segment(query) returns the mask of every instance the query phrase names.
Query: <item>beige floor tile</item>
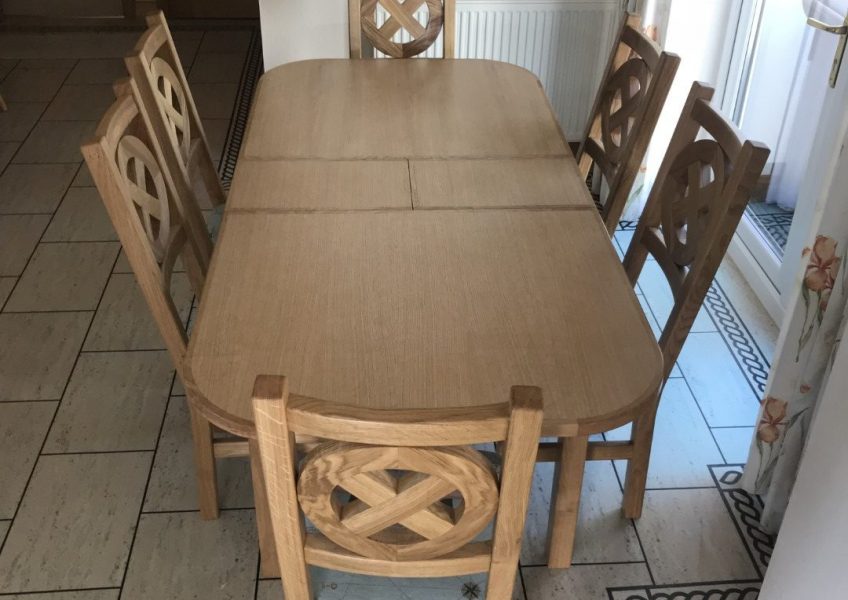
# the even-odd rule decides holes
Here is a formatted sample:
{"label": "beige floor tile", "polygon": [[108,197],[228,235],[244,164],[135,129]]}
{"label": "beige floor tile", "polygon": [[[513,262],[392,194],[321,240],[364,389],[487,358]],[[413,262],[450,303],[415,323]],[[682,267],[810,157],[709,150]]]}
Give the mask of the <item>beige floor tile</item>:
{"label": "beige floor tile", "polygon": [[204,31],[181,30],[172,30],[172,36],[180,59],[184,69],[187,73],[196,56],[202,38],[204,34]]}
{"label": "beige floor tile", "polygon": [[[164,344],[147,305],[139,289],[133,274],[112,274],[85,344],[85,350],[137,350],[164,349]],[[183,319],[187,319],[191,303],[192,293],[187,277],[183,274],[175,274],[172,283],[172,295]]]}
{"label": "beige floor tile", "polygon": [[40,119],[44,121],[65,120],[99,120],[115,99],[111,84],[89,84],[85,85],[63,85]]}
{"label": "beige floor tile", "polygon": [[89,243],[51,243],[38,246],[4,309],[8,312],[72,310],[92,310],[96,308],[118,253],[119,244],[115,242],[93,242]]}
{"label": "beige floor tile", "polygon": [[202,521],[198,513],[146,514],[141,516],[121,598],[125,600],[146,600],[154,598],[220,600],[241,600],[253,597],[257,570],[258,550],[253,510],[222,512],[219,519],[212,521]]}
{"label": "beige floor tile", "polygon": [[0,400],[39,400],[60,399],[91,319],[91,313],[0,314],[0,340],[13,340],[12,344],[0,344]]}
{"label": "beige floor tile", "polygon": [[[659,340],[662,334],[662,330],[645,298],[643,294],[638,294],[637,297],[648,322],[656,339]],[[682,374],[677,364],[675,364],[670,374],[670,377],[682,377]]]}
{"label": "beige floor tile", "polygon": [[18,142],[0,142],[0,172],[6,168],[20,145]]}
{"label": "beige floor tile", "polygon": [[[621,517],[622,492],[611,462],[588,462],[585,472],[575,544],[574,561],[578,563],[636,561],[643,560],[636,533],[631,521]],[[542,463],[536,466],[531,493],[531,502],[528,512],[521,555],[522,565],[538,565],[547,563],[546,547],[554,464]]]}
{"label": "beige floor tile", "polygon": [[0,557],[0,592],[17,592],[118,586],[121,582],[151,460],[151,453],[110,453],[44,456],[40,457],[16,518]]}
{"label": "beige floor tile", "polygon": [[[673,296],[664,274],[658,264],[654,261],[646,261],[639,278],[638,283],[646,298],[658,323],[663,327],[666,322],[672,309],[674,302]],[[706,309],[702,309],[694,321],[691,331],[696,332],[716,331],[716,327],[707,313]]]}
{"label": "beige floor tile", "polygon": [[84,161],[80,166],[78,171],[71,185],[73,187],[92,187],[96,186],[86,163]]}
{"label": "beige floor tile", "polygon": [[199,53],[246,53],[253,33],[249,30],[231,31],[221,30],[223,31],[206,31],[199,49]]}
{"label": "beige floor tile", "polygon": [[204,119],[202,123],[208,142],[212,159],[214,164],[218,165],[225,145],[230,123],[228,119]]}
{"label": "beige floor tile", "polygon": [[42,240],[47,242],[66,241],[80,242],[87,241],[117,241],[118,239],[97,189],[92,187],[73,187],[68,190],[44,235]]}
{"label": "beige floor tile", "polygon": [[[68,57],[79,58],[121,58],[131,50],[139,36],[139,31],[127,31],[105,32],[86,31],[80,32],[34,33],[15,33],[9,32],[0,37],[0,55],[15,58],[47,60],[56,60],[67,61]],[[68,71],[74,65],[70,64]]]}
{"label": "beige floor tile", "polygon": [[17,68],[29,70],[65,70],[69,73],[77,62],[77,58],[71,58],[65,57],[25,57],[20,60]]}
{"label": "beige floor tile", "polygon": [[522,568],[523,576],[528,598],[532,600],[562,599],[589,600],[609,600],[607,588],[631,586],[650,585],[652,580],[644,563],[592,565],[576,565],[566,570],[552,570],[545,567]]}
{"label": "beige floor tile", "polygon": [[191,85],[192,94],[198,109],[199,116],[204,119],[231,119],[238,86],[238,83],[199,83]]}
{"label": "beige floor tile", "polygon": [[37,213],[52,214],[59,205],[78,168],[77,164],[11,164],[0,177],[0,214],[28,214]]}
{"label": "beige floor tile", "polygon": [[11,519],[23,494],[27,482],[50,424],[58,402],[14,402],[0,404],[0,479],[3,483],[0,487],[0,519]]}
{"label": "beige floor tile", "polygon": [[71,72],[65,84],[107,84],[111,85],[115,80],[123,77],[127,77],[127,71],[123,60],[119,58],[97,58],[93,59],[84,59],[79,61]]}
{"label": "beige floor tile", "polygon": [[19,60],[17,59],[4,58],[0,58],[0,81],[2,81],[14,67],[18,64]]}
{"label": "beige floor tile", "polygon": [[[670,379],[665,387],[658,411],[651,454],[647,487],[653,488],[713,486],[714,482],[707,466],[711,464],[722,464],[724,460],[685,381],[681,379]],[[606,433],[607,440],[630,440],[630,425]],[[626,471],[626,461],[616,461],[616,468],[623,482]]]}
{"label": "beige floor tile", "polygon": [[0,254],[0,276],[18,276],[24,271],[25,267],[50,219],[49,215],[9,215],[0,217],[0,243],[2,247]]}
{"label": "beige floor tile", "polygon": [[8,110],[4,112],[0,112],[0,140],[7,142],[11,141],[18,142],[23,142],[35,125],[47,106],[49,102],[28,102],[22,103],[12,102],[4,95],[8,105]]}
{"label": "beige floor tile", "polygon": [[654,490],[646,492],[643,515],[636,523],[651,570],[657,582],[676,582],[715,581],[757,578],[757,573],[729,513],[716,489],[695,489],[691,490]]}
{"label": "beige floor tile", "polygon": [[118,600],[120,589],[104,589],[102,590],[90,590],[80,591],[58,592],[27,594],[4,596],[4,600]]}
{"label": "beige floor tile", "polygon": [[751,426],[755,423],[759,407],[759,397],[741,370],[735,358],[719,332],[690,333],[678,360],[678,364],[685,377],[700,408],[711,427],[728,426]]}
{"label": "beige floor tile", "polygon": [[[471,598],[485,599],[487,574],[475,574],[457,577],[433,578],[392,578],[376,577],[352,574],[312,567],[311,572],[313,592],[317,600],[463,600]],[[257,600],[279,600],[283,598],[282,584],[279,579],[259,581]],[[517,578],[513,590],[512,599],[517,600],[525,599],[520,579]]]}
{"label": "beige floor tile", "polygon": [[146,352],[84,353],[80,355],[43,451],[51,453],[143,450],[154,450],[167,403],[174,371],[170,357],[166,351]]}
{"label": "beige floor tile", "polygon": [[745,464],[748,459],[749,450],[754,432],[754,427],[737,427],[733,428],[714,428],[712,431],[726,461],[730,464]]}
{"label": "beige floor tile", "polygon": [[198,55],[192,65],[188,78],[190,86],[196,83],[239,83],[246,58],[246,52],[238,52],[236,53],[203,53]]}
{"label": "beige floor tile", "polygon": [[0,277],[0,306],[1,308],[10,294],[14,286],[17,279],[16,277]]}
{"label": "beige floor tile", "polygon": [[70,71],[70,66],[56,66],[49,68],[28,68],[20,63],[3,81],[3,96],[10,102],[49,102],[59,89]]}
{"label": "beige floor tile", "polygon": [[4,543],[7,532],[11,525],[11,520],[0,520],[0,547]]}
{"label": "beige floor tile", "polygon": [[[173,511],[196,510],[198,506],[189,414],[185,397],[172,397],[169,403],[144,503],[144,511]],[[248,508],[253,506],[252,485],[250,475],[249,461],[245,458],[218,460],[218,479],[219,503],[224,508]]]}
{"label": "beige floor tile", "polygon": [[79,164],[82,160],[80,145],[93,135],[97,121],[68,121],[50,122],[42,121],[37,124],[12,161],[16,163],[75,163]]}

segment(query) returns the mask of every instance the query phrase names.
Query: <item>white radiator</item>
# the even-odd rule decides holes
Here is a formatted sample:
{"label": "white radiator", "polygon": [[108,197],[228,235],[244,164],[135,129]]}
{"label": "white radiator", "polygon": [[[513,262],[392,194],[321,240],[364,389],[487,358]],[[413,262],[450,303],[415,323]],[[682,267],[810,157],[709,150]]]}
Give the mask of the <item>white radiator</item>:
{"label": "white radiator", "polygon": [[[457,58],[484,58],[504,61],[527,68],[539,77],[569,140],[580,140],[622,13],[622,0],[457,0]],[[442,53],[442,36],[423,56],[439,57]],[[381,25],[386,17],[378,12],[377,21]],[[426,12],[421,13],[418,20],[426,20]]]}

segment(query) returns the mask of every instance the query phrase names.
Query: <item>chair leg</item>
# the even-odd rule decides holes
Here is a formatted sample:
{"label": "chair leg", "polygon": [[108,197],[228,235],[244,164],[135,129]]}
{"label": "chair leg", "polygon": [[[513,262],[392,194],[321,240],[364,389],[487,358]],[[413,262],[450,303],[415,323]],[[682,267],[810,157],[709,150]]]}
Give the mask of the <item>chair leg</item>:
{"label": "chair leg", "polygon": [[256,518],[260,550],[260,577],[267,578],[273,578],[280,577],[280,570],[273,531],[269,505],[264,476],[261,465],[258,443],[255,439],[249,439],[249,445],[251,472],[253,487]]}
{"label": "chair leg", "polygon": [[190,407],[190,411],[198,494],[198,499],[201,517],[205,520],[217,519],[219,515],[216,466],[213,445],[213,430],[210,422],[194,408]]}
{"label": "chair leg", "polygon": [[644,499],[656,412],[656,404],[653,409],[641,416],[633,422],[631,438],[633,445],[633,456],[628,462],[625,480],[625,486],[623,502],[623,513],[626,518],[637,519],[641,517]]}
{"label": "chair leg", "polygon": [[548,568],[567,568],[571,566],[579,509],[579,505],[588,447],[588,436],[562,438],[562,452],[555,468],[548,534]]}

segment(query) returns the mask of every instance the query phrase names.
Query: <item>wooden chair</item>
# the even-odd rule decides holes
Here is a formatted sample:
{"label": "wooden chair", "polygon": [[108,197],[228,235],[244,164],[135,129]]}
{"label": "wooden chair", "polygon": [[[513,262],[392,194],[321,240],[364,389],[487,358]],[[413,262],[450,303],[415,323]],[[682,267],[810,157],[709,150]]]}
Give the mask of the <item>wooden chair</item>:
{"label": "wooden chair", "polygon": [[640,21],[639,16],[629,15],[623,24],[596,97],[585,135],[576,155],[583,177],[587,178],[593,165],[607,185],[607,193],[600,212],[611,235],[618,224],[681,60],[678,56],[664,51],[639,29]]}
{"label": "wooden chair", "polygon": [[[284,377],[260,376],[255,383],[253,404],[258,440],[285,595],[288,600],[312,600],[308,564],[359,574],[395,577],[444,577],[489,571],[488,600],[511,600],[543,414],[540,389],[529,387],[513,387],[511,402],[470,409],[376,411],[289,395]],[[470,445],[504,441],[503,461],[499,478],[492,463]],[[296,435],[322,438],[299,464],[294,440]],[[489,524],[494,523],[491,539],[479,540]],[[305,531],[304,514],[317,531]]]}
{"label": "wooden chair", "polygon": [[211,243],[201,212],[193,202],[181,202],[172,175],[163,164],[162,151],[145,113],[136,103],[132,80],[127,79],[114,85],[117,99],[100,122],[93,139],[81,145],[83,155],[163,340],[174,362],[177,373],[185,385],[190,407],[201,516],[207,520],[218,516],[215,456],[247,456],[248,443],[231,438],[214,438],[210,422],[194,407],[197,403],[196,393],[186,362],[188,335],[171,296],[171,281],[176,260],[181,258],[196,295],[201,296],[210,259]]}
{"label": "wooden chair", "polygon": [[[709,104],[714,90],[703,83],[694,82],[634,236],[624,258],[624,267],[631,282],[635,285],[648,254],[653,256],[667,278],[674,295],[674,305],[659,341],[664,360],[664,381],[671,372],[766,163],[770,150],[761,144],[743,139],[733,126]],[[570,558],[585,460],[628,459],[623,506],[624,515],[629,518],[641,517],[655,419],[659,395],[632,425],[631,440],[623,442],[589,442],[587,437],[570,438],[557,450],[562,452],[550,529],[550,546]],[[539,452],[545,458],[553,458],[546,448]]]}
{"label": "wooden chair", "polygon": [[[455,0],[353,0],[349,0],[350,58],[363,58],[363,34],[370,45],[391,58],[409,58],[420,54],[428,49],[435,42],[444,27],[443,58],[455,58]],[[429,21],[423,26],[415,17],[415,13],[426,4]],[[378,26],[376,19],[378,4],[388,13],[388,19],[382,26]],[[397,40],[398,34],[405,33],[412,39],[406,43]]]}
{"label": "wooden chair", "polygon": [[166,166],[174,175],[174,182],[181,197],[187,200],[192,199],[203,208],[221,207],[226,202],[226,196],[209,149],[207,139],[167,22],[161,10],[146,17],[148,28],[137,43],[131,55],[125,58],[127,68],[137,87],[140,104],[149,115],[153,131],[160,141]]}

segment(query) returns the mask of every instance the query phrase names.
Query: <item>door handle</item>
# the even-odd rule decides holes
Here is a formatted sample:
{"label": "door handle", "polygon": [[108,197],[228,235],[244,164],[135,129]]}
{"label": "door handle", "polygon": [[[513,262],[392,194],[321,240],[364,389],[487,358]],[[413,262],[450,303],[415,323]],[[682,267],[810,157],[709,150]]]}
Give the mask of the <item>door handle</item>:
{"label": "door handle", "polygon": [[848,41],[848,14],[845,19],[842,25],[830,25],[812,17],[807,17],[807,24],[819,30],[839,36],[839,39],[833,61],[829,79],[830,88],[835,88],[841,66]]}
{"label": "door handle", "polygon": [[838,25],[830,25],[812,17],[807,17],[807,24],[817,29],[830,33],[838,35],[848,35],[848,24]]}

